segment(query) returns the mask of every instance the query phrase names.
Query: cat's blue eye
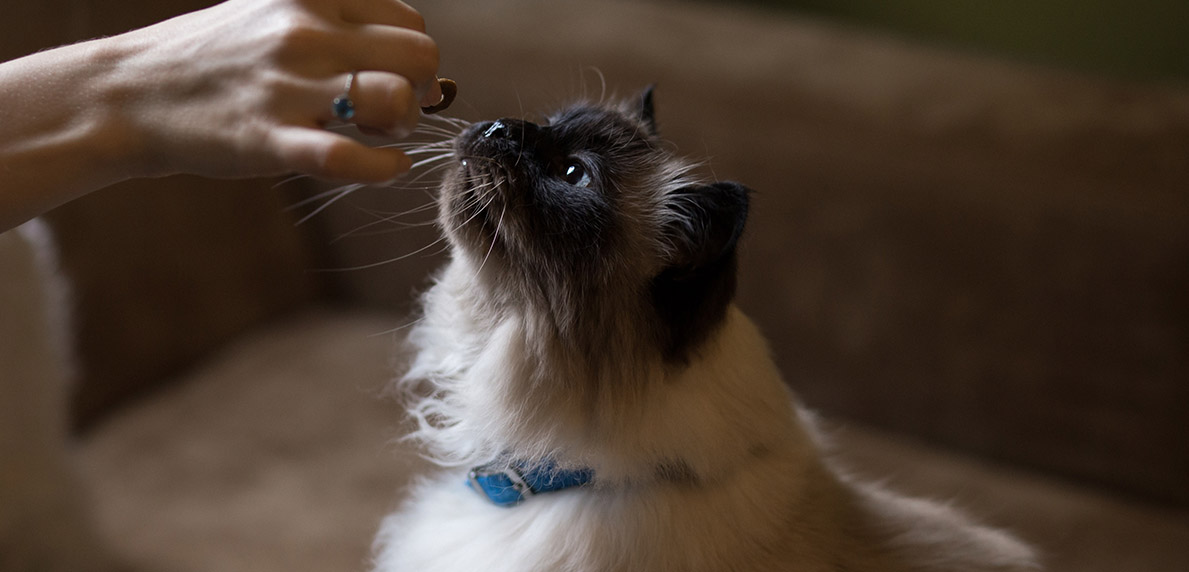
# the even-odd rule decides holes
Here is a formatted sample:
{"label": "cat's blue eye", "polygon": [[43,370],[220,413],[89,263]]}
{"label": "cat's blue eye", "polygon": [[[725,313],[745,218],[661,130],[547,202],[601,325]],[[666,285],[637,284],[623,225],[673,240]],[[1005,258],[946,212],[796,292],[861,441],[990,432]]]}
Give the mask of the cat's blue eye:
{"label": "cat's blue eye", "polygon": [[578,187],[586,187],[590,185],[591,181],[591,177],[586,168],[580,161],[575,160],[571,160],[565,164],[563,171],[563,179],[569,184]]}

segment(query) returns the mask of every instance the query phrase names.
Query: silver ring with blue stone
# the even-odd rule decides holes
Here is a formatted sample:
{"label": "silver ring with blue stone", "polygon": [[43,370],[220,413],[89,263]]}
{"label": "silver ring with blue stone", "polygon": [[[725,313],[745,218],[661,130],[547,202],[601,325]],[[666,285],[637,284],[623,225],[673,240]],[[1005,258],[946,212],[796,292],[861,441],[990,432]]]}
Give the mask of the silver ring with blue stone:
{"label": "silver ring with blue stone", "polygon": [[355,72],[350,72],[347,77],[343,92],[334,98],[331,105],[333,116],[342,121],[347,121],[354,117],[355,113],[355,107],[354,103],[350,97],[350,92],[354,82],[356,74]]}

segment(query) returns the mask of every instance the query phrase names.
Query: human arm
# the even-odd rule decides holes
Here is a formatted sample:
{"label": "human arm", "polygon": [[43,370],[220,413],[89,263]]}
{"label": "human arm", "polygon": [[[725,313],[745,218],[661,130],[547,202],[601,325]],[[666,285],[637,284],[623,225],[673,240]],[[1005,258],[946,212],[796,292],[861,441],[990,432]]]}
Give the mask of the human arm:
{"label": "human arm", "polygon": [[397,0],[234,0],[125,34],[54,49],[0,64],[0,231],[59,204],[121,180],[184,173],[216,177],[246,177],[298,172],[329,179],[368,182],[387,181],[410,167],[410,160],[398,150],[372,148],[322,127],[331,120],[330,101],[342,91],[347,73],[359,69],[351,95],[358,111],[353,123],[395,136],[405,135],[416,125],[421,106],[438,102],[437,49],[416,12]]}

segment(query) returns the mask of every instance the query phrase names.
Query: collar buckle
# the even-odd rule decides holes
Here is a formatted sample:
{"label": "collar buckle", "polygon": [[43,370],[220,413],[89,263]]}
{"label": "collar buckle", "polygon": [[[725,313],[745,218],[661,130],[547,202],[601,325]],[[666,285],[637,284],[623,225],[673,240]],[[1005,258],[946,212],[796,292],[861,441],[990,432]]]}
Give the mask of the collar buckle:
{"label": "collar buckle", "polygon": [[553,462],[547,461],[531,464],[524,462],[505,462],[498,461],[470,469],[467,485],[496,505],[503,507],[512,507],[538,494],[556,491],[568,488],[584,486],[592,481],[594,477],[593,471],[585,469],[559,470]]}

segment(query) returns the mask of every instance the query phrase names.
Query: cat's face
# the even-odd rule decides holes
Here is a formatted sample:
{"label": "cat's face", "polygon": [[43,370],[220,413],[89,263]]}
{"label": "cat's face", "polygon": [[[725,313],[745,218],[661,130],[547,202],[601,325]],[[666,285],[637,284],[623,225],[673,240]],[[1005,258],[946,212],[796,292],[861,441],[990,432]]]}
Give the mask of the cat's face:
{"label": "cat's face", "polygon": [[493,299],[546,315],[561,335],[589,337],[602,330],[625,329],[642,333],[668,359],[679,359],[718,322],[734,290],[734,246],[747,212],[746,190],[732,183],[701,184],[692,174],[692,165],[674,156],[655,133],[650,90],[639,101],[608,105],[575,105],[538,124],[512,118],[473,124],[454,140],[458,166],[446,179],[441,200],[441,221],[453,246],[481,266],[481,282]]}

